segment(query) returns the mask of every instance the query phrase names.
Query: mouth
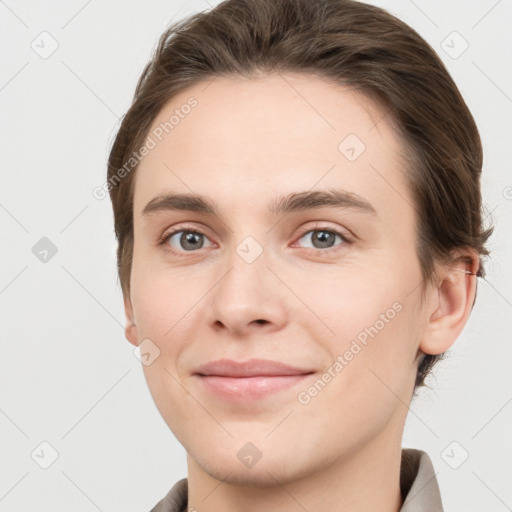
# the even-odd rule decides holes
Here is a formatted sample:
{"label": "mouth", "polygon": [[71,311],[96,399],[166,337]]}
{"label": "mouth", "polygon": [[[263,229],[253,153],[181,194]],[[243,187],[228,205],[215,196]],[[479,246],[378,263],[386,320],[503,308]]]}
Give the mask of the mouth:
{"label": "mouth", "polygon": [[194,375],[199,379],[205,391],[219,398],[230,401],[241,401],[256,400],[288,390],[301,382],[307,377],[315,372],[294,367],[275,361],[255,359],[245,362],[239,362],[223,359],[204,365],[198,369]]}

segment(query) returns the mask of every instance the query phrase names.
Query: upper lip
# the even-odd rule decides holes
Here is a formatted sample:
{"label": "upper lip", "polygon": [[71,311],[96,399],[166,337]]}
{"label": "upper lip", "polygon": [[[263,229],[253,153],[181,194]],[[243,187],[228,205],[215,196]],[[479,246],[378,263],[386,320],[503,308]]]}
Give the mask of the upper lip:
{"label": "upper lip", "polygon": [[195,374],[216,376],[233,377],[273,376],[281,376],[307,374],[312,373],[313,370],[298,368],[276,361],[261,359],[252,359],[242,362],[226,359],[221,359],[201,365],[195,370]]}

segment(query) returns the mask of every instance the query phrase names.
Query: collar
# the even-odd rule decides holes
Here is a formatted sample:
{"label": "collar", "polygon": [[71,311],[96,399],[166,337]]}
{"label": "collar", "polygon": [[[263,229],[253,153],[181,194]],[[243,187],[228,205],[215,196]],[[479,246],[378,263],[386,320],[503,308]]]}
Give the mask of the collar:
{"label": "collar", "polygon": [[[402,448],[401,457],[400,480],[400,487],[404,502],[399,512],[443,512],[443,507],[435,471],[428,453],[421,450],[409,448]],[[187,478],[183,478],[174,484],[165,497],[160,500],[150,512],[186,512],[188,504],[188,482]]]}

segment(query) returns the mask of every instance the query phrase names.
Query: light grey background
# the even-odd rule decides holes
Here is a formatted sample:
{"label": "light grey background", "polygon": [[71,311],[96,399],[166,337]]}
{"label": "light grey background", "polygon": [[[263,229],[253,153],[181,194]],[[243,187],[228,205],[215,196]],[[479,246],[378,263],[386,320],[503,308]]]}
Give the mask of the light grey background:
{"label": "light grey background", "polygon": [[[135,84],[162,31],[171,21],[210,7],[206,1],[155,0],[151,2],[82,0],[37,2],[0,0],[0,101],[1,117],[0,212],[1,237],[0,284],[0,430],[1,434],[0,511],[148,511],[178,479],[186,476],[185,452],[163,422],[146,387],[141,365],[123,334],[124,314],[115,265],[115,243],[110,202],[93,198],[92,189],[104,183],[107,156],[118,122],[130,104]],[[483,197],[489,213],[487,220],[497,225],[492,239],[487,281],[479,280],[477,301],[470,320],[447,360],[438,365],[430,390],[425,388],[410,408],[403,445],[427,450],[433,460],[446,510],[497,511],[512,509],[512,389],[510,378],[512,347],[509,324],[512,311],[512,235],[511,119],[512,113],[511,30],[512,4],[511,0],[384,0],[372,2],[389,10],[416,29],[438,52],[454,78],[477,121],[484,145]],[[57,254],[43,253],[45,236],[57,247]],[[46,469],[40,467],[51,463],[54,449],[59,457]]]}

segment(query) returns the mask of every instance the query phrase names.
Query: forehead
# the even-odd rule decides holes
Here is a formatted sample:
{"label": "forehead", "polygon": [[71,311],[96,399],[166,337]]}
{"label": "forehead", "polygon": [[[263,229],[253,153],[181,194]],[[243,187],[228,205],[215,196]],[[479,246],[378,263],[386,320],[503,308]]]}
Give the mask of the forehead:
{"label": "forehead", "polygon": [[268,75],[252,79],[217,77],[197,84],[180,93],[167,103],[154,120],[148,134],[153,140],[154,146],[140,163],[135,176],[134,211],[140,212],[148,201],[161,192],[183,192],[215,197],[216,201],[240,207],[258,197],[266,198],[299,190],[341,188],[367,197],[408,195],[403,174],[404,149],[389,121],[386,110],[356,90],[330,83],[318,76],[286,73]]}

